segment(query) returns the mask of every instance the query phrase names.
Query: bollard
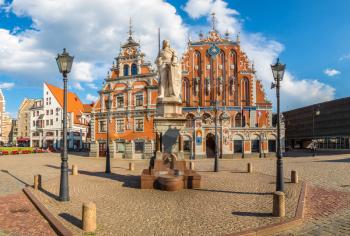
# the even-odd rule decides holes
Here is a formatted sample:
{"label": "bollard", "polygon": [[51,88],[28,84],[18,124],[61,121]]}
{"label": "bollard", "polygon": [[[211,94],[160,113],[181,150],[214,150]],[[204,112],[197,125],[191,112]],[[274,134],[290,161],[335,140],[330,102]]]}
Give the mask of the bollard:
{"label": "bollard", "polygon": [[82,209],[82,222],[83,230],[87,232],[94,232],[96,229],[96,204],[92,202],[87,202],[89,203],[84,203]]}
{"label": "bollard", "polygon": [[284,192],[278,191],[273,193],[273,216],[278,217],[284,217],[285,215],[285,196]]}
{"label": "bollard", "polygon": [[247,165],[247,171],[248,173],[252,173],[252,165],[253,164],[249,163]]}
{"label": "bollard", "polygon": [[191,161],[190,164],[190,170],[194,170],[195,169],[194,166],[194,162]]}
{"label": "bollard", "polygon": [[78,166],[74,164],[73,166],[72,164],[72,174],[73,176],[77,176],[78,174]]}
{"label": "bollard", "polygon": [[298,176],[297,171],[293,170],[291,172],[291,183],[298,183]]}
{"label": "bollard", "polygon": [[37,190],[41,189],[41,175],[35,175],[34,178],[34,189]]}
{"label": "bollard", "polygon": [[135,169],[134,164],[133,162],[129,162],[129,170],[132,171]]}

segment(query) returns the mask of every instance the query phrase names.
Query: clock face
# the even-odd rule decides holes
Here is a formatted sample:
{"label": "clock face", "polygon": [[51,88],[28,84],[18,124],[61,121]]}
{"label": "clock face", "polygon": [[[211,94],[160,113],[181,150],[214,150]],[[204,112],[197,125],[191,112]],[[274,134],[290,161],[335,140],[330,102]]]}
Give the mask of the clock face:
{"label": "clock face", "polygon": [[214,44],[212,44],[212,45],[208,50],[209,55],[213,57],[214,57],[218,54],[220,53],[220,49]]}

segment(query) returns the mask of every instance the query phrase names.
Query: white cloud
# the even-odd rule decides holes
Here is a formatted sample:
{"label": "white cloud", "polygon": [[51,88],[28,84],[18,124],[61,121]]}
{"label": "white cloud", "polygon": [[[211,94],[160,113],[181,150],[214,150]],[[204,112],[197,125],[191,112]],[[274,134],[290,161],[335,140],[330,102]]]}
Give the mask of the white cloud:
{"label": "white cloud", "polygon": [[324,72],[326,75],[330,77],[341,74],[341,72],[335,69],[327,68],[328,69],[324,70]]}
{"label": "white cloud", "polygon": [[[284,45],[275,40],[270,39],[260,33],[244,32],[242,23],[237,17],[239,13],[236,10],[228,8],[227,3],[221,0],[211,0],[207,1],[201,0],[189,0],[183,9],[193,18],[206,17],[208,22],[211,22],[211,13],[215,11],[217,18],[217,28],[219,32],[224,33],[227,29],[232,33],[241,32],[241,44],[242,48],[247,54],[248,58],[253,61],[257,72],[257,77],[261,80],[268,99],[275,105],[275,90],[270,89],[271,83],[273,79],[270,65],[274,63],[279,55],[284,49]],[[317,80],[309,80],[296,78],[287,70],[281,85],[281,104],[282,110],[290,109],[314,103],[333,99],[335,92],[334,88]],[[202,26],[198,26],[200,29]]]}
{"label": "white cloud", "polygon": [[8,58],[0,61],[0,73],[10,73],[18,75],[18,79],[37,81],[54,80],[59,75],[54,57],[65,47],[76,58],[73,67],[75,74],[71,77],[78,82],[90,82],[106,75],[106,68],[110,67],[112,60],[118,55],[120,43],[126,42],[129,23],[129,18],[132,17],[134,36],[134,40],[141,41],[142,49],[153,62],[158,50],[157,29],[161,26],[161,36],[170,40],[173,47],[182,51],[184,47],[187,29],[183,23],[174,6],[162,0],[135,1],[115,0],[93,0],[89,1],[81,0],[68,0],[56,1],[38,0],[34,1],[20,0],[13,0],[8,9],[18,16],[26,16],[32,18],[34,30],[26,30],[15,35],[6,30],[0,30],[0,58]]}
{"label": "white cloud", "polygon": [[350,53],[342,55],[339,59],[341,61],[345,60],[350,59]]}
{"label": "white cloud", "polygon": [[7,82],[3,82],[5,83],[0,83],[0,89],[9,89],[13,88],[15,84],[13,83]]}
{"label": "white cloud", "polygon": [[90,88],[95,90],[100,89],[93,83],[87,83],[86,86]]}
{"label": "white cloud", "polygon": [[99,96],[95,96],[91,94],[87,94],[85,99],[89,102],[93,102],[97,101],[98,97]]}
{"label": "white cloud", "polygon": [[78,81],[87,82],[91,82],[94,80],[93,75],[93,66],[91,63],[85,62],[74,62],[72,68],[72,76],[74,80]]}
{"label": "white cloud", "polygon": [[81,85],[81,83],[74,81],[72,84],[73,88],[78,89],[76,90],[84,91],[85,90]]}

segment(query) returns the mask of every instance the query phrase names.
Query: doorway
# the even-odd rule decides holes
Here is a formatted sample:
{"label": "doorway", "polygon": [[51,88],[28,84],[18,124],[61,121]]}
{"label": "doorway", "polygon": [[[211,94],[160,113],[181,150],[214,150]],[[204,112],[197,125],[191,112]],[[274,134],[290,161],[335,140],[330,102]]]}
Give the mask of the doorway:
{"label": "doorway", "polygon": [[215,156],[216,147],[215,142],[215,135],[214,135],[210,133],[206,136],[206,152],[207,158],[214,158]]}
{"label": "doorway", "polygon": [[99,143],[99,157],[106,157],[107,143]]}

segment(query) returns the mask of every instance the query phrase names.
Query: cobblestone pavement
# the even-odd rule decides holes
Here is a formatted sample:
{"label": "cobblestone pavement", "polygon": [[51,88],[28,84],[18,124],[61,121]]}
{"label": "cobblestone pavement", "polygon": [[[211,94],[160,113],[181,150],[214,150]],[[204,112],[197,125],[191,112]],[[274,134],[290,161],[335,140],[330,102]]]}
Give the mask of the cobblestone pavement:
{"label": "cobblestone pavement", "polygon": [[[249,174],[240,172],[224,171],[217,173],[204,171],[200,173],[203,177],[201,190],[185,190],[177,192],[168,192],[157,190],[139,190],[139,176],[141,169],[133,171],[119,169],[110,175],[82,170],[80,176],[70,176],[70,202],[64,204],[57,202],[56,198],[59,188],[58,180],[49,181],[43,185],[44,191],[33,191],[42,203],[68,227],[77,235],[82,234],[80,223],[82,203],[94,200],[97,206],[97,235],[219,235],[241,231],[279,222],[282,220],[272,216],[272,193],[275,187],[274,183],[274,177],[258,173]],[[301,184],[286,184],[286,220],[294,217],[298,200],[300,194]]]}
{"label": "cobblestone pavement", "polygon": [[12,194],[5,196],[0,197],[0,227],[3,232],[0,232],[0,235],[6,235],[5,232],[8,232],[12,235],[43,235],[47,236],[56,235],[56,234],[49,225],[47,221],[43,219],[43,218],[23,193],[18,193],[16,194]]}
{"label": "cobblestone pavement", "polygon": [[[284,158],[284,173],[286,178],[289,178],[291,170],[297,170],[299,174],[299,178],[306,181],[312,185],[307,194],[307,209],[305,222],[301,227],[281,233],[280,235],[349,235],[350,229],[350,213],[349,204],[338,207],[336,203],[341,199],[348,199],[344,193],[350,193],[350,154],[343,154],[341,155],[335,155],[311,157],[292,157]],[[59,154],[40,154],[36,156],[31,155],[12,157],[0,157],[0,196],[18,192],[27,184],[32,184],[33,180],[33,175],[41,173],[44,181],[59,176],[59,170],[51,167],[54,166],[59,166],[60,162]],[[275,159],[271,158],[261,159],[250,159],[231,160],[220,160],[220,168],[227,171],[234,170],[245,171],[247,163],[251,162],[255,172],[259,172],[268,174],[275,175]],[[103,171],[105,163],[104,159],[78,157],[70,155],[69,160],[69,164],[78,164],[79,168],[88,171]],[[202,160],[195,163],[195,167],[203,171],[207,170],[211,171],[213,166],[213,160]],[[117,173],[127,167],[128,161],[112,160],[112,171]],[[322,209],[322,204],[330,201],[331,204],[325,205],[329,212],[318,215],[312,212],[318,209]],[[136,174],[146,164],[143,160],[136,163]],[[310,204],[317,198],[321,205],[314,205]],[[321,188],[326,190],[329,194],[321,190]],[[316,195],[311,194],[316,191]]]}

